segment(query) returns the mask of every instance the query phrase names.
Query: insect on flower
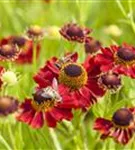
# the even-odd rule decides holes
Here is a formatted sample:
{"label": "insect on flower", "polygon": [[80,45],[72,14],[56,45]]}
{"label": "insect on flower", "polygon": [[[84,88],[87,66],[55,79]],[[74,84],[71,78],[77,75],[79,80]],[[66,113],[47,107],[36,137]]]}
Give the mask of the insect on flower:
{"label": "insect on flower", "polygon": [[53,81],[52,86],[48,86],[44,88],[39,89],[33,94],[33,98],[31,99],[25,99],[25,100],[20,107],[20,113],[17,117],[18,120],[23,122],[29,125],[34,128],[42,128],[45,123],[50,127],[55,127],[58,121],[59,122],[63,120],[63,119],[70,120],[71,120],[73,116],[70,108],[67,108],[66,104],[68,104],[68,100],[70,97],[68,96],[68,92],[69,92],[67,88],[63,88],[63,86],[59,86],[56,79],[53,79]]}
{"label": "insect on flower", "polygon": [[[97,97],[102,96],[104,95],[104,91],[99,86],[97,82],[94,83],[96,83],[94,87],[91,85],[91,81],[93,85],[92,79],[89,83],[89,72],[87,72],[85,63],[84,65],[83,65],[77,62],[77,59],[74,60],[76,61],[70,61],[74,59],[72,59],[69,61],[61,61],[64,63],[60,63],[60,66],[56,65],[57,59],[55,59],[55,61],[49,60],[51,61],[48,61],[44,67],[44,68],[39,71],[35,77],[34,75],[34,80],[38,83],[39,87],[37,88],[42,88],[46,86],[54,77],[57,79],[60,84],[66,86],[69,90],[71,99],[68,104],[67,107],[74,108],[85,108],[83,109],[90,107],[93,103],[97,102],[96,96]],[[68,58],[67,56],[69,55],[65,56]]]}

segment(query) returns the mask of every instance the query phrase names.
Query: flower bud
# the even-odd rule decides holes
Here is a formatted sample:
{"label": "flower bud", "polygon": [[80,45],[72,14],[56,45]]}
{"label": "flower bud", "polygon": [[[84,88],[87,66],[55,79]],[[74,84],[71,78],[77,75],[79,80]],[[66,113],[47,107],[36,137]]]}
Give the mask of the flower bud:
{"label": "flower bud", "polygon": [[17,83],[17,77],[15,73],[11,71],[7,71],[3,73],[1,78],[4,84],[5,83],[9,85],[13,85]]}

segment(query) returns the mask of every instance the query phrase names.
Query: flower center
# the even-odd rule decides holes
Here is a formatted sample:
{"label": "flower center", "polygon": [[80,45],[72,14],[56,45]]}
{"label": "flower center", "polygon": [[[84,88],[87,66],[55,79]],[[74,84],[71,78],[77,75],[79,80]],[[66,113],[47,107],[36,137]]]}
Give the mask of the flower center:
{"label": "flower center", "polygon": [[11,38],[11,43],[20,47],[23,47],[25,45],[26,41],[27,40],[23,37],[19,36],[16,36]]}
{"label": "flower center", "polygon": [[133,115],[132,114],[129,110],[125,108],[120,108],[122,109],[117,110],[114,114],[112,118],[112,119],[114,123],[115,124],[119,126],[128,126],[133,119]]}
{"label": "flower center", "polygon": [[1,97],[0,100],[0,109],[1,111],[4,110],[8,109],[12,104],[12,100],[11,100],[7,97]]}
{"label": "flower center", "polygon": [[112,87],[121,85],[121,81],[117,74],[106,74],[102,76],[101,77],[102,83],[107,86],[110,86],[110,88],[114,88]]}
{"label": "flower center", "polygon": [[81,75],[82,74],[82,70],[81,67],[75,64],[70,64],[64,68],[64,70],[65,74],[71,77],[77,77]]}
{"label": "flower center", "polygon": [[55,91],[52,87],[49,87],[39,90],[34,94],[33,95],[34,99],[32,103],[35,109],[41,111],[41,110],[46,111],[50,109],[56,105],[57,103],[62,101],[62,99],[58,93],[59,92]]}
{"label": "flower center", "polygon": [[67,63],[63,65],[60,71],[59,78],[59,82],[64,84],[68,86],[73,89],[77,89],[83,86],[87,83],[87,73],[83,66],[79,64],[75,63]]}
{"label": "flower center", "polygon": [[84,35],[82,30],[80,30],[82,29],[78,27],[74,25],[72,27],[71,25],[67,31],[67,34],[71,37],[76,37],[74,36],[79,37],[83,37]]}
{"label": "flower center", "polygon": [[117,56],[121,59],[125,61],[131,61],[135,60],[135,53],[131,50],[127,48],[119,48],[118,53],[117,51]]}
{"label": "flower center", "polygon": [[0,55],[8,58],[13,57],[15,54],[16,56],[17,51],[18,51],[16,47],[9,44],[5,45],[3,45],[0,49]]}

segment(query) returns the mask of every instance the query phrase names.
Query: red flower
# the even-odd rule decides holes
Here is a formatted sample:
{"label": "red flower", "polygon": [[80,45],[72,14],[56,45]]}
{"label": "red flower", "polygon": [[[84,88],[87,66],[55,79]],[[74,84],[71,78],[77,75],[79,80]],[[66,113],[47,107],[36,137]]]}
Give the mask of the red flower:
{"label": "red flower", "polygon": [[54,78],[53,83],[53,85],[52,86],[48,86],[45,88],[40,89],[36,91],[37,92],[33,94],[33,99],[26,99],[24,103],[20,106],[21,112],[17,117],[18,120],[24,122],[34,128],[42,128],[45,123],[50,127],[54,127],[58,124],[56,123],[59,122],[63,120],[63,119],[70,120],[71,120],[73,116],[70,108],[67,108],[68,103],[68,99],[70,98],[68,94],[69,92],[67,88],[61,85],[57,87],[56,81]]}
{"label": "red flower", "polygon": [[94,94],[99,96],[103,96],[106,91],[109,90],[114,93],[115,92],[121,88],[121,76],[111,71],[103,73],[104,72],[101,72],[100,68],[101,66],[99,64],[95,63],[96,56],[92,57],[90,55],[86,57],[88,58],[86,59],[84,64],[86,69],[88,73],[88,80],[89,84],[88,84],[90,89]]}
{"label": "red flower", "polygon": [[[17,59],[16,58],[16,62],[21,64],[32,63],[33,49],[33,42],[29,40],[28,40],[25,38],[21,36],[10,36],[6,38],[3,38],[0,42],[0,46],[4,45],[9,44],[17,45],[21,50],[21,51]],[[39,43],[37,46],[37,58],[39,57],[40,47]]]}
{"label": "red flower", "polygon": [[63,37],[70,41],[73,41],[81,43],[84,42],[85,39],[91,31],[91,29],[86,28],[82,28],[77,25],[78,24],[73,23],[69,23],[67,24],[66,24],[61,28],[60,33]]}
{"label": "red flower", "polygon": [[96,57],[96,63],[100,64],[101,65],[101,69],[104,73],[104,71],[113,70],[113,72],[115,72],[119,74],[123,74],[127,76],[129,76],[133,78],[135,78],[135,47],[130,46],[126,44],[121,45],[123,46],[112,46],[109,48],[103,48],[101,49],[102,53],[103,54],[98,54]]}
{"label": "red flower", "polygon": [[107,139],[105,138],[109,137],[113,138],[116,142],[123,144],[127,144],[128,142],[132,137],[135,130],[135,124],[134,120],[135,108],[120,108],[122,109],[118,109],[114,114],[112,118],[112,120],[108,120],[103,118],[97,118],[94,125],[94,129],[100,132],[101,134],[101,139]]}
{"label": "red flower", "polygon": [[66,55],[66,56],[60,59],[58,59],[55,57],[54,57],[47,61],[44,67],[39,70],[39,71],[34,77],[35,82],[38,83],[39,88],[42,88],[47,86],[51,84],[54,77],[55,78],[57,79],[58,77],[59,71],[61,67],[63,64],[64,63],[72,61],[70,62],[76,62],[77,58],[78,58],[78,54],[77,53],[69,54],[71,53],[67,54]]}
{"label": "red flower", "polygon": [[[34,77],[35,80],[38,84],[40,89],[46,86],[49,82],[53,80],[54,76],[59,82],[59,84],[62,84],[69,88],[71,100],[69,102],[69,106],[66,107],[77,108],[84,108],[84,109],[90,106],[97,101],[96,97],[98,96],[102,96],[104,93],[105,92],[101,89],[99,87],[97,83],[93,87],[93,80],[89,81],[89,74],[86,69],[85,66],[86,65],[82,65],[76,62],[76,58],[74,62],[73,60],[74,56],[70,61],[62,61],[65,62],[60,65],[59,64],[60,60],[59,62],[56,58],[54,59],[52,59],[46,63],[45,67],[41,69],[39,73]],[[66,60],[66,58],[68,55],[62,60]]]}

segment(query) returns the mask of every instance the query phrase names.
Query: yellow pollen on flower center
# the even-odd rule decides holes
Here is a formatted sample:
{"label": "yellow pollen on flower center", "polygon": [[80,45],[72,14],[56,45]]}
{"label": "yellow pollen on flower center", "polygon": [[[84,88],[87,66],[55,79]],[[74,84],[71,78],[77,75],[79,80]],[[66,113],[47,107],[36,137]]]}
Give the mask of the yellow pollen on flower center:
{"label": "yellow pollen on flower center", "polygon": [[67,63],[63,65],[60,71],[59,76],[59,82],[69,87],[74,90],[78,89],[85,85],[87,82],[88,76],[87,78],[87,73],[84,67],[81,65],[77,63]]}

